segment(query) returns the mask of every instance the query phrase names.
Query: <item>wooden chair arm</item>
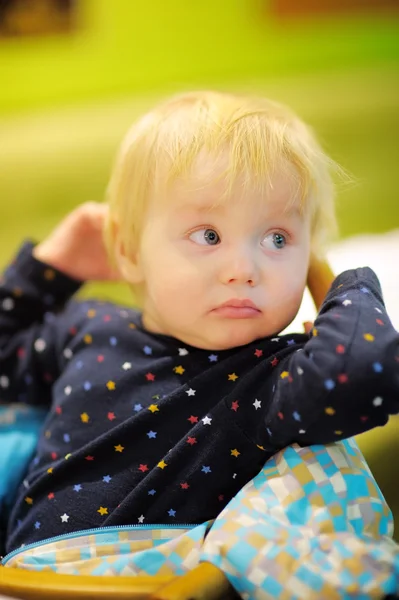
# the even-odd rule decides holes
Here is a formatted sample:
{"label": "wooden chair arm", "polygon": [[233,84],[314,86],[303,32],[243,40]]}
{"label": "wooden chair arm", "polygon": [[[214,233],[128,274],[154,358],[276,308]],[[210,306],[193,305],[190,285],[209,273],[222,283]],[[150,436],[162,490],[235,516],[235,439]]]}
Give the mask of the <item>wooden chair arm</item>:
{"label": "wooden chair arm", "polygon": [[335,276],[328,262],[326,261],[318,261],[320,262],[313,261],[308,273],[308,277],[307,284],[314,302],[317,310],[319,310],[332,283],[335,278]]}
{"label": "wooden chair arm", "polygon": [[66,575],[47,571],[43,572],[29,571],[23,569],[0,567],[0,592],[10,597],[25,600],[108,600],[112,599],[119,600],[148,600],[152,594],[169,582],[173,578],[158,576],[123,577],[105,576]]}
{"label": "wooden chair arm", "polygon": [[208,563],[203,563],[184,576],[175,577],[153,576],[124,577],[71,575],[65,575],[48,571],[40,572],[14,568],[0,567],[0,593],[21,600],[111,600],[168,600],[234,600],[240,598],[233,589],[224,575],[218,568]]}

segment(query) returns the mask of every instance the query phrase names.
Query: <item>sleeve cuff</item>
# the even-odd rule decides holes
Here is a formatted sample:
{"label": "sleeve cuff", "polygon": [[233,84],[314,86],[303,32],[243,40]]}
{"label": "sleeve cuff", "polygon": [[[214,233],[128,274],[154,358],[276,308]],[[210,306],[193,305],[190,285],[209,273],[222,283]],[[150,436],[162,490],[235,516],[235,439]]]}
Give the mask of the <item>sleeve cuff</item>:
{"label": "sleeve cuff", "polygon": [[83,283],[64,274],[51,266],[36,259],[32,254],[35,243],[31,241],[28,241],[23,244],[11,266],[7,270],[5,274],[6,279],[10,278],[15,279],[15,285],[18,286],[18,280],[27,282],[42,294],[47,297],[52,297],[53,303],[57,305],[64,302],[75,293],[79,290]]}

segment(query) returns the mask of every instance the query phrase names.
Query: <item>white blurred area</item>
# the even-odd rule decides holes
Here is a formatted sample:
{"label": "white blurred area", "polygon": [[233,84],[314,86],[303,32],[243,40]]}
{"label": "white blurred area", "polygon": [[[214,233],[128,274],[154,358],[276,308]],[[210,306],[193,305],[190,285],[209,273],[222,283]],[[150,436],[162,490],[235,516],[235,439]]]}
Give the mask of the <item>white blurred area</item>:
{"label": "white blurred area", "polygon": [[[331,267],[336,274],[348,269],[367,266],[373,269],[379,277],[388,314],[395,328],[399,331],[399,228],[386,233],[361,235],[355,236],[336,243],[331,249],[328,255]],[[314,319],[316,314],[313,302],[307,289],[306,290],[301,308],[296,318],[284,332],[298,332],[303,331],[303,323]]]}

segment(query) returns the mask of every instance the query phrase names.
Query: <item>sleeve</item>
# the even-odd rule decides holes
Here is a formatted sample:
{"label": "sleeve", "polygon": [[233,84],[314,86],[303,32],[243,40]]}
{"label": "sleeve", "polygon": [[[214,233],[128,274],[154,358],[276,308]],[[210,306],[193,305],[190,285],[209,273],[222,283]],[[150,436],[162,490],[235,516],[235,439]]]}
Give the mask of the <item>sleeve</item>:
{"label": "sleeve", "polygon": [[79,288],[81,283],[66,276],[49,266],[35,259],[32,254],[34,244],[29,242],[23,245],[15,260],[6,270],[0,282],[0,402],[19,402],[48,406],[51,399],[51,385],[59,373],[59,355],[70,326],[66,313],[62,310],[69,299]]}
{"label": "sleeve", "polygon": [[334,281],[317,317],[309,339],[300,350],[282,359],[273,373],[272,401],[266,413],[267,445],[276,450],[295,442],[304,445],[329,443],[361,433],[372,428],[386,424],[390,415],[399,412],[399,335],[392,325],[386,312],[378,279],[370,268],[345,271]]}

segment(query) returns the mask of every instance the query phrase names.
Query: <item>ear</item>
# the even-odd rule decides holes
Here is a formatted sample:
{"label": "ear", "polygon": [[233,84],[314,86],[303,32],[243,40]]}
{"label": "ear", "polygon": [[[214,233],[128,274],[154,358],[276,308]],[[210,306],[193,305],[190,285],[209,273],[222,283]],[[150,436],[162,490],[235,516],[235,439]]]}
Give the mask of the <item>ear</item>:
{"label": "ear", "polygon": [[124,246],[121,242],[117,241],[116,244],[115,258],[117,263],[118,269],[124,280],[129,283],[137,285],[144,282],[144,275],[141,263],[139,250],[134,255],[126,254]]}

